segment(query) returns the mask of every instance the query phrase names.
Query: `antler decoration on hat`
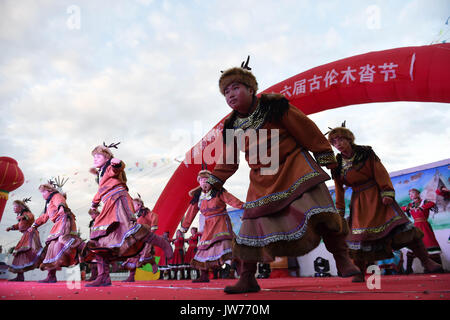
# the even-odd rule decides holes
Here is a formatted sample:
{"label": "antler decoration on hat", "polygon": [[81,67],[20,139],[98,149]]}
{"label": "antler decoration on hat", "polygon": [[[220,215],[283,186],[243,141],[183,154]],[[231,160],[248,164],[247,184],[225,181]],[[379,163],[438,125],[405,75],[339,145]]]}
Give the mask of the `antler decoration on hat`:
{"label": "antler decoration on hat", "polygon": [[117,146],[122,142],[114,143],[109,144],[111,145],[107,145],[105,144],[107,143],[103,142],[104,147],[109,148],[113,148],[118,149],[118,148]]}
{"label": "antler decoration on hat", "polygon": [[50,178],[47,182],[48,184],[54,187],[56,187],[56,183],[51,179]]}
{"label": "antler decoration on hat", "polygon": [[27,198],[25,198],[21,201],[26,204],[27,203],[31,201],[31,197]]}
{"label": "antler decoration on hat", "polygon": [[55,178],[55,182],[53,184],[57,189],[62,190],[62,188],[64,185],[69,179],[70,178],[62,178],[62,179],[58,176],[59,177]]}
{"label": "antler decoration on hat", "polygon": [[251,70],[251,69],[248,65],[250,57],[249,55],[247,59],[244,63],[244,60],[241,64],[241,68],[249,70]]}
{"label": "antler decoration on hat", "polygon": [[[243,61],[241,64],[241,68],[244,69],[251,70],[251,69],[248,65],[250,57],[251,56],[248,56],[246,61]],[[224,73],[224,71],[222,70],[219,72]]]}
{"label": "antler decoration on hat", "polygon": [[[329,131],[323,134],[325,135],[329,134],[334,128],[328,127]],[[346,121],[345,119],[343,123],[342,121],[341,127],[345,128],[346,126]]]}
{"label": "antler decoration on hat", "polygon": [[138,192],[137,194],[139,199],[142,199],[140,194]]}

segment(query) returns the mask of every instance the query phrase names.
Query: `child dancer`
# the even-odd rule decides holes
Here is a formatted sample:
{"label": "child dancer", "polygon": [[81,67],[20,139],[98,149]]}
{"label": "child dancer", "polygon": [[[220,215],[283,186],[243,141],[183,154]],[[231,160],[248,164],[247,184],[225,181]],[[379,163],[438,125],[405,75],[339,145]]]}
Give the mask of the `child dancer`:
{"label": "child dancer", "polygon": [[182,277],[182,271],[184,264],[184,257],[185,253],[184,248],[184,243],[185,241],[184,236],[181,230],[177,230],[175,238],[169,241],[174,243],[174,252],[173,257],[170,262],[169,264],[171,271],[172,275],[173,274],[172,278],[177,278],[175,279],[180,280]]}
{"label": "child dancer", "polygon": [[191,230],[191,235],[192,236],[187,239],[188,244],[188,248],[185,255],[184,263],[188,266],[187,269],[189,274],[188,276],[185,275],[186,280],[187,279],[189,275],[193,280],[197,277],[197,269],[193,268],[191,269],[190,267],[192,260],[197,252],[198,242],[201,235],[196,227],[192,227]]}
{"label": "child dancer", "polygon": [[[121,265],[125,268],[130,271],[129,277],[122,282],[135,282],[135,277],[136,269],[143,266],[149,262],[152,266],[152,272],[155,274],[158,270],[158,266],[156,263],[154,256],[154,249],[152,244],[146,243],[142,251],[138,255],[128,259]],[[139,194],[137,198],[133,199],[133,204],[135,212],[135,216],[137,219],[137,223],[150,227],[151,232],[155,232],[158,228],[158,215],[149,209],[145,207],[143,202]]]}
{"label": "child dancer", "polygon": [[223,188],[215,189],[207,182],[211,172],[207,170],[201,170],[198,175],[197,180],[200,186],[190,191],[189,194],[192,198],[191,203],[182,224],[181,231],[186,232],[199,210],[205,218],[205,223],[200,241],[195,255],[191,262],[191,266],[200,270],[200,278],[192,281],[195,282],[209,282],[208,269],[219,269],[226,261],[231,259],[232,253],[232,244],[233,234],[231,222],[226,210],[227,204],[235,208],[241,209],[244,203],[238,199],[224,189]]}
{"label": "child dancer", "polygon": [[[440,256],[441,250],[440,246],[436,238],[431,225],[428,221],[430,210],[437,210],[436,204],[432,201],[421,199],[419,190],[414,188],[409,190],[409,195],[412,202],[402,208],[402,210],[406,212],[408,216],[412,216],[414,220],[414,226],[421,230],[424,233],[423,242],[431,259],[440,264],[443,264]],[[406,272],[407,274],[412,273],[412,266],[415,256],[412,251],[407,251],[407,267]]]}
{"label": "child dancer", "polygon": [[56,271],[61,269],[61,267],[68,267],[78,263],[78,251],[83,242],[78,235],[75,219],[75,215],[71,211],[66,202],[66,194],[62,192],[62,187],[66,181],[57,179],[55,182],[49,180],[49,183],[40,185],[39,190],[46,201],[44,211],[32,225],[28,230],[31,232],[51,219],[54,224],[47,239],[45,248],[46,254],[44,259],[40,266],[40,270],[48,270],[48,277],[38,282],[45,283],[53,283],[57,281],[56,276]]}
{"label": "child dancer", "polygon": [[[344,192],[344,185],[352,187],[352,194],[350,206],[351,210],[349,220],[350,233],[347,239],[350,249],[350,254],[360,269],[364,271],[369,261],[380,260],[393,257],[393,250],[397,250],[405,246],[412,250],[422,263],[427,272],[437,272],[442,271],[442,266],[430,259],[422,240],[423,233],[411,223],[395,200],[395,191],[388,173],[378,157],[370,146],[361,146],[354,143],[355,137],[353,133],[345,127],[345,121],[341,126],[333,129],[328,133],[328,140],[340,152],[337,156],[338,166],[331,171],[335,182],[336,202],[336,207],[343,215],[345,210]],[[364,282],[364,274],[358,274],[353,278],[352,282]]]}
{"label": "child dancer", "polygon": [[9,267],[9,271],[17,274],[16,278],[11,279],[8,281],[24,281],[24,272],[37,268],[42,261],[43,255],[43,249],[40,241],[39,232],[34,229],[28,231],[35,219],[27,204],[32,198],[26,198],[21,201],[16,199],[13,203],[13,209],[17,216],[16,218],[18,223],[6,229],[6,231],[17,230],[21,232],[22,236],[15,248],[13,254],[14,258],[11,265]]}
{"label": "child dancer", "polygon": [[94,164],[97,169],[97,181],[99,185],[98,191],[92,202],[91,210],[97,210],[102,201],[103,206],[95,220],[90,237],[83,254],[89,251],[93,252],[97,261],[98,275],[96,280],[86,285],[90,287],[111,285],[109,270],[109,262],[125,260],[136,255],[142,250],[146,243],[151,243],[162,248],[168,256],[172,253],[170,245],[160,237],[151,232],[148,226],[137,223],[133,211],[133,203],[126,184],[125,165],[122,161],[114,157],[109,148],[117,148],[118,143],[107,146],[105,144],[95,147],[91,154],[94,159]]}
{"label": "child dancer", "polygon": [[[263,94],[257,98],[258,84],[255,77],[249,70],[248,61],[240,67],[224,70],[219,80],[219,88],[227,103],[234,111],[225,119],[223,132],[224,142],[221,163],[217,163],[208,181],[219,189],[238,169],[239,165],[236,156],[238,147],[245,151],[245,157],[250,167],[250,181],[244,211],[242,225],[233,245],[233,255],[241,260],[241,276],[236,285],[224,288],[226,293],[258,292],[260,288],[255,278],[257,262],[268,263],[274,260],[276,256],[301,256],[313,250],[323,238],[327,250],[333,254],[339,276],[348,277],[361,272],[350,260],[345,239],[348,229],[346,222],[337,212],[325,183],[330,178],[319,166],[336,167],[336,159],[329,143],[315,124],[303,112],[291,105],[282,94]],[[244,132],[248,138],[244,146],[236,144],[238,134]],[[269,162],[254,150],[265,150]]]}

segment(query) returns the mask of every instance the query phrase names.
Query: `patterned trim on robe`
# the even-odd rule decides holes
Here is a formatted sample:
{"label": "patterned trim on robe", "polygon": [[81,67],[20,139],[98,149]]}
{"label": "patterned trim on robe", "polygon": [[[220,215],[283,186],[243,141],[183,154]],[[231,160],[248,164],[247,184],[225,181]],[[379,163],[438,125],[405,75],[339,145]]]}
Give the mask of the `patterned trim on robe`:
{"label": "patterned trim on robe", "polygon": [[306,231],[308,226],[308,222],[311,217],[317,214],[323,213],[338,212],[333,205],[323,207],[314,207],[305,212],[305,218],[304,222],[298,225],[293,229],[286,232],[282,232],[267,234],[260,236],[249,236],[240,234],[236,235],[236,242],[241,245],[244,245],[254,247],[263,247],[275,242],[282,241],[291,241],[296,240],[302,237]]}
{"label": "patterned trim on robe", "polygon": [[249,209],[263,206],[269,203],[282,200],[287,198],[292,195],[301,184],[311,179],[320,175],[318,172],[311,172],[301,177],[292,185],[286,190],[277,193],[271,194],[250,202],[246,202],[243,207],[245,209]]}
{"label": "patterned trim on robe", "polygon": [[[399,220],[403,219],[403,217],[399,215],[395,207],[391,205],[392,209],[397,214],[384,224],[380,226],[367,228],[356,228],[351,230],[352,234],[372,233],[381,233],[393,223]],[[413,225],[412,222],[411,225]]]}
{"label": "patterned trim on robe", "polygon": [[22,269],[26,268],[35,264],[36,262],[40,257],[42,253],[44,248],[41,248],[36,255],[36,256],[33,260],[33,261],[27,264],[18,266],[14,265],[7,266],[13,269]]}
{"label": "patterned trim on robe", "polygon": [[75,240],[75,238],[71,238],[58,253],[54,258],[50,259],[45,259],[43,262],[43,264],[47,264],[57,262],[55,261],[59,260],[62,255],[72,244]]}

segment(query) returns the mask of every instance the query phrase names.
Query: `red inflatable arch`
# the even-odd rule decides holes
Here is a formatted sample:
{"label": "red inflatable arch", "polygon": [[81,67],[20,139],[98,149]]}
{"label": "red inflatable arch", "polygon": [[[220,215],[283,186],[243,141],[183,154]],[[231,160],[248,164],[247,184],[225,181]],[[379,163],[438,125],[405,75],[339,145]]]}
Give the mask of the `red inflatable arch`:
{"label": "red inflatable arch", "polygon": [[[271,87],[260,93],[282,93],[289,99],[291,104],[300,109],[307,115],[329,109],[351,105],[378,102],[407,101],[442,102],[450,103],[450,44],[437,44],[425,46],[406,47],[362,54],[323,65],[298,74]],[[201,168],[203,154],[212,143],[219,141],[223,118],[204,138],[188,152],[184,163],[181,163],[169,181],[156,203],[154,209],[159,215],[159,233],[167,231],[172,235],[187,209],[189,202],[188,191],[197,186],[196,177],[198,172]],[[208,169],[212,169],[215,165],[208,162]]]}

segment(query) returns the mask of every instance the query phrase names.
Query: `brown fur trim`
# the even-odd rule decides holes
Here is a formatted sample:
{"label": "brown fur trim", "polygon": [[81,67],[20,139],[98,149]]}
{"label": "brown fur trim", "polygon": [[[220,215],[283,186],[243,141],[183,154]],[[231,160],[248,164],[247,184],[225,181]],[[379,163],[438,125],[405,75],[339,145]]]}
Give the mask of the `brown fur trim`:
{"label": "brown fur trim", "polygon": [[[352,165],[357,171],[364,165],[365,161],[371,157],[376,161],[380,161],[379,157],[378,157],[370,146],[353,145],[353,149],[355,153],[355,157]],[[342,165],[342,154],[338,153],[336,156],[337,163],[337,167],[331,170],[333,179],[340,177],[341,173]]]}
{"label": "brown fur trim", "polygon": [[211,171],[207,170],[202,170],[198,172],[197,180],[198,182],[200,178],[209,178],[210,174],[211,176]]}
{"label": "brown fur trim", "polygon": [[211,261],[201,262],[194,259],[192,259],[191,263],[191,267],[198,269],[212,269],[221,268],[224,263],[228,260],[232,260],[232,253],[226,253],[218,259],[213,261]]}
{"label": "brown fur trim", "polygon": [[236,82],[242,83],[248,87],[253,89],[256,95],[258,88],[258,84],[256,79],[254,75],[249,71],[239,67],[235,67],[227,70],[223,72],[219,80],[219,84],[220,92],[224,95],[225,90],[231,83]]}
{"label": "brown fur trim", "polygon": [[341,137],[345,138],[349,140],[351,144],[354,144],[355,139],[354,135],[350,129],[343,127],[337,127],[328,132],[328,140],[331,144],[332,139],[333,139],[337,137]]}
{"label": "brown fur trim", "polygon": [[47,190],[51,192],[57,192],[57,189],[55,187],[48,183],[44,184],[43,184],[38,187],[39,191]]}
{"label": "brown fur trim", "polygon": [[194,196],[197,192],[201,192],[201,188],[202,187],[198,186],[197,187],[189,191],[189,193],[188,193],[190,197],[194,197]]}
{"label": "brown fur trim", "polygon": [[[209,178],[210,174],[211,176],[211,171],[207,170],[202,170],[198,172],[197,180],[198,182],[200,178]],[[202,187],[198,186],[196,187],[188,192],[188,193],[190,197],[194,197],[195,194],[201,192],[201,188]]]}
{"label": "brown fur trim", "polygon": [[114,157],[112,151],[111,153],[110,149],[104,146],[100,145],[98,145],[93,149],[91,153],[93,157],[96,154],[102,154],[106,157],[104,158],[110,159]]}
{"label": "brown fur trim", "polygon": [[12,204],[16,204],[23,209],[26,209],[26,211],[30,212],[30,210],[28,206],[21,200],[16,200],[12,202],[14,203]]}
{"label": "brown fur trim", "polygon": [[255,247],[237,244],[237,243],[233,238],[233,257],[238,258],[247,262],[259,262],[268,263],[274,261],[276,256],[301,256],[307,254],[319,245],[322,237],[322,234],[331,232],[337,235],[345,235],[348,231],[348,226],[343,218],[335,213],[325,212],[311,217],[308,223],[308,226],[305,233],[298,239],[290,241],[285,241],[285,240],[274,242],[262,247]]}

